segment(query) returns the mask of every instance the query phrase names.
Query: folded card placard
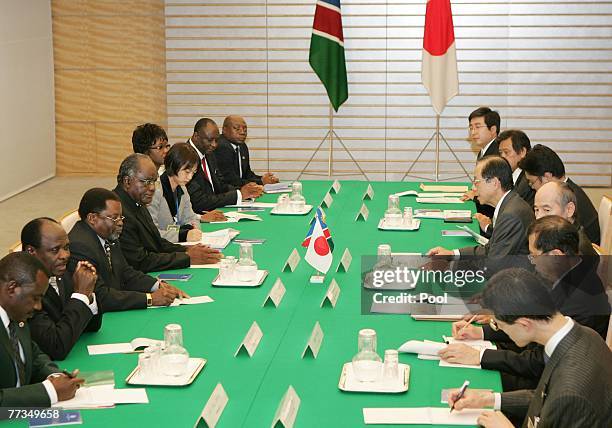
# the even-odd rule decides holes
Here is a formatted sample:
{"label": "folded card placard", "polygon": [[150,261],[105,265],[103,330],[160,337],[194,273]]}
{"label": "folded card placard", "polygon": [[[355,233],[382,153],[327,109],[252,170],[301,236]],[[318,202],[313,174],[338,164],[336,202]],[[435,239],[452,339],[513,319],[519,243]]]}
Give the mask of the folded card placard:
{"label": "folded card placard", "polygon": [[333,199],[330,193],[328,192],[323,199],[321,206],[323,207],[330,208],[333,202]]}
{"label": "folded card placard", "polygon": [[252,357],[256,350],[261,340],[263,333],[258,324],[254,321],[243,340],[240,344],[234,355],[237,356],[239,352],[243,349],[245,349],[250,357]]}
{"label": "folded card placard", "polygon": [[302,354],[302,359],[306,355],[309,350],[314,358],[317,358],[318,353],[320,349],[324,335],[322,330],[318,321],[317,321],[312,331],[308,341],[304,350]]}
{"label": "folded card placard", "polygon": [[374,192],[372,187],[371,184],[368,184],[366,191],[362,197],[363,200],[372,200],[374,196]]}
{"label": "folded card placard", "polygon": [[272,302],[275,307],[279,306],[286,291],[285,287],[281,279],[278,277],[273,286],[263,302],[262,307],[266,305],[268,302]]}
{"label": "folded card placard", "polygon": [[300,405],[301,400],[291,385],[290,384],[280,403],[275,413],[271,426],[273,428],[279,427],[292,428],[294,424]]}
{"label": "folded card placard", "polygon": [[340,288],[338,284],[334,278],[332,280],[320,305],[322,308],[326,301],[330,303],[333,308],[335,308],[336,303],[338,299],[340,292]]}
{"label": "folded card placard", "polygon": [[344,251],[342,256],[340,262],[337,267],[336,272],[347,272],[351,264],[352,260],[352,256],[348,248],[347,247]]}
{"label": "folded card placard", "polygon": [[338,194],[340,191],[341,187],[341,183],[337,180],[335,180],[332,185],[330,192]]}
{"label": "folded card placard", "polygon": [[205,426],[211,428],[215,428],[223,411],[226,406],[228,401],[228,397],[220,382],[218,383],[212,393],[194,426],[196,428],[200,425],[200,422],[204,422]]}
{"label": "folded card placard", "polygon": [[362,205],[355,219],[355,221],[367,221],[369,216],[369,210],[365,204],[362,204]]}
{"label": "folded card placard", "polygon": [[297,250],[297,249],[294,248],[284,265],[282,270],[283,272],[287,271],[287,267],[291,272],[294,272],[300,260],[300,256]]}

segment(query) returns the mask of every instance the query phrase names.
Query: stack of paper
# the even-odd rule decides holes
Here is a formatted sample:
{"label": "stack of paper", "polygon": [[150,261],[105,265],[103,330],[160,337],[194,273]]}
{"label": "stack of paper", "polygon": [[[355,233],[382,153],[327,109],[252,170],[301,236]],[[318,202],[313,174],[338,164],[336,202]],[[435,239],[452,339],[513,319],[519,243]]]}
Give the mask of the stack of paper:
{"label": "stack of paper", "polygon": [[284,183],[265,184],[264,187],[264,193],[269,194],[284,193],[288,193],[292,191],[291,187],[293,183],[289,182],[282,182]]}
{"label": "stack of paper", "polygon": [[[181,299],[177,298],[169,306],[173,307],[175,306],[200,304],[213,302],[214,300],[208,296],[197,296],[195,297],[185,298]],[[152,308],[162,308],[168,306],[152,306]]]}
{"label": "stack of paper", "polygon": [[212,232],[207,232],[203,233],[200,241],[194,242],[184,242],[180,243],[181,245],[190,246],[198,244],[206,245],[214,249],[222,250],[230,243],[233,238],[237,236],[240,232],[234,229],[230,228],[226,228]]}
{"label": "stack of paper", "polygon": [[227,218],[227,221],[215,222],[211,222],[211,224],[222,223],[234,223],[243,220],[261,221],[262,219],[258,216],[254,214],[250,214],[242,212],[235,211],[232,211],[224,213]]}
{"label": "stack of paper", "polygon": [[88,349],[89,355],[98,355],[120,353],[132,353],[153,345],[162,345],[163,341],[145,338],[136,338],[128,343],[120,343],[96,345],[88,345]]}
{"label": "stack of paper", "polygon": [[468,185],[443,185],[429,184],[421,183],[419,187],[425,192],[431,192],[454,193],[464,193],[468,191]]}
{"label": "stack of paper", "polygon": [[114,389],[114,385],[101,385],[99,386],[82,387],[77,390],[74,398],[56,403],[51,407],[66,409],[86,409],[112,407],[116,404],[141,403],[148,403],[149,401],[145,388]]}
{"label": "stack of paper", "polygon": [[477,420],[480,414],[487,409],[466,409],[459,411],[450,412],[448,407],[444,408],[422,407],[420,408],[364,408],[363,412],[365,424],[422,424],[445,425],[477,425]]}

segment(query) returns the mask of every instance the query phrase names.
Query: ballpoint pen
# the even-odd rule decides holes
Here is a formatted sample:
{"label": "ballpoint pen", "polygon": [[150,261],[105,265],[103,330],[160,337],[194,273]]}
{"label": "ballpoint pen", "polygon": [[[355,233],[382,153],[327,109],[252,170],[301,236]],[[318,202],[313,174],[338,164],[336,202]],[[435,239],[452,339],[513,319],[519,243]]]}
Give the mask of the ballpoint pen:
{"label": "ballpoint pen", "polygon": [[462,398],[470,383],[467,379],[463,384],[457,396],[453,402],[453,404],[450,409],[450,412],[451,414],[453,410],[456,402]]}

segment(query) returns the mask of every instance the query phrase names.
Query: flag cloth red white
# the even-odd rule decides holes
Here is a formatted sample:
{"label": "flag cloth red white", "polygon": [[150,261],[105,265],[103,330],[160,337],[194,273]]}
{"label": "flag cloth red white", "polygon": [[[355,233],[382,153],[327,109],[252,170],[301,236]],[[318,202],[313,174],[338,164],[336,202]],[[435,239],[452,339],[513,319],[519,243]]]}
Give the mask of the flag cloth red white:
{"label": "flag cloth red white", "polygon": [[433,108],[438,115],[442,113],[448,101],[458,94],[459,88],[455,42],[451,5],[450,0],[428,0],[426,10],[424,31],[422,61],[422,81],[429,94]]}
{"label": "flag cloth red white", "polygon": [[316,216],[302,245],[307,248],[305,259],[307,263],[320,272],[327,273],[332,263],[333,259],[332,251],[333,249],[333,242],[327,225],[323,222],[321,209],[317,209]]}

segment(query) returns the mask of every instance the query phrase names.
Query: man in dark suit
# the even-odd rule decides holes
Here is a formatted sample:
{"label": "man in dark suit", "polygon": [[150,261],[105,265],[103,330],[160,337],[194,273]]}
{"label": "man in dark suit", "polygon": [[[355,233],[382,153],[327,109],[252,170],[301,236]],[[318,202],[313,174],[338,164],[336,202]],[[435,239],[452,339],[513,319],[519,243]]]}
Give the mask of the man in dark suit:
{"label": "man in dark suit", "polygon": [[534,275],[522,269],[509,269],[494,275],[483,294],[482,304],[493,314],[493,325],[506,333],[521,347],[534,342],[544,347],[545,367],[536,389],[497,393],[488,390],[468,389],[461,399],[456,389],[449,394],[449,405],[460,411],[466,408],[491,408],[495,411],[485,411],[478,419],[478,424],[487,427],[513,427],[509,419],[523,420],[522,427],[609,427],[612,423],[612,353],[603,340],[594,331],[575,322],[569,317],[564,317],[557,309],[549,289]]}
{"label": "man in dark suit", "polygon": [[534,218],[533,211],[526,202],[515,193],[511,191],[513,187],[512,176],[510,166],[506,160],[498,156],[488,156],[477,162],[475,172],[474,185],[476,192],[482,203],[495,208],[492,219],[493,231],[491,237],[486,245],[450,250],[440,247],[433,248],[428,252],[428,256],[458,256],[462,258],[472,256],[484,256],[501,258],[510,255],[528,255],[527,230]]}
{"label": "man in dark suit", "polygon": [[67,273],[67,266],[70,256],[70,244],[67,234],[61,225],[51,218],[37,218],[25,225],[21,232],[22,249],[40,260],[51,275],[48,288],[43,298],[42,309],[35,312],[29,323],[32,336],[43,352],[55,360],[64,360],[84,331],[99,331],[102,319],[94,290],[97,277],[95,267],[84,261],[77,266],[73,274]]}
{"label": "man in dark suit", "polygon": [[195,123],[193,136],[187,141],[196,151],[200,159],[198,167],[192,179],[187,186],[193,209],[196,213],[200,213],[228,205],[240,205],[242,201],[261,196],[264,188],[256,183],[251,182],[238,186],[233,186],[226,182],[222,172],[218,169],[216,158],[214,153],[217,147],[217,141],[219,137],[219,131],[215,122],[207,118],[202,118]]}
{"label": "man in dark suit", "polygon": [[0,382],[0,407],[47,407],[60,401],[73,398],[83,379],[76,378],[76,371],[70,376],[62,373],[46,354],[42,352],[31,338],[29,328],[26,322],[36,310],[42,310],[41,302],[48,286],[49,277],[43,264],[35,257],[24,252],[14,252],[0,260],[0,318],[2,322],[0,326]]}
{"label": "man in dark suit", "polygon": [[566,182],[576,195],[577,205],[577,215],[578,223],[583,226],[587,235],[591,241],[596,244],[600,244],[600,232],[598,215],[597,211],[588,197],[581,187],[576,184],[565,175],[565,168],[563,163],[559,156],[549,147],[537,144],[519,163],[519,167],[523,169],[530,186],[536,191],[544,184],[553,181],[562,182]]}
{"label": "man in dark suit", "polygon": [[250,163],[250,158],[248,146],[245,142],[247,137],[247,125],[243,117],[232,115],[226,117],[223,123],[223,132],[218,141],[218,146],[214,153],[220,170],[224,177],[226,182],[236,187],[240,187],[250,182],[254,182],[258,184],[267,184],[278,183],[278,178],[272,173],[268,172],[260,176],[251,170]]}
{"label": "man in dark suit", "polygon": [[162,238],[146,207],[152,200],[158,175],[154,164],[148,156],[141,154],[130,154],[121,164],[117,180],[118,184],[114,191],[119,197],[121,201],[123,215],[125,219],[120,239],[124,255],[128,262],[134,269],[145,272],[184,268],[188,267],[192,264],[207,264],[216,263],[222,257],[220,252],[203,245],[199,244],[188,247],[172,243]]}
{"label": "man in dark suit", "polygon": [[[575,321],[594,330],[605,340],[611,310],[604,287],[596,271],[596,265],[591,257],[578,256],[579,240],[576,228],[566,220],[556,215],[551,215],[539,219],[529,227],[529,237],[530,256],[539,276],[537,280],[550,285],[553,301],[562,314],[569,316]],[[461,364],[480,364],[485,369],[502,371],[510,376],[502,375],[503,390],[515,390],[518,385],[535,387],[544,368],[543,347],[539,345],[529,347],[520,353],[509,350],[486,350],[481,352],[461,344],[453,344],[442,351],[442,358]],[[500,332],[496,332],[489,326],[478,327],[468,326],[464,321],[453,323],[453,336],[459,339],[480,339],[500,341],[510,340],[507,336]]]}
{"label": "man in dark suit", "polygon": [[99,277],[96,287],[100,309],[105,312],[145,308],[149,306],[165,306],[171,304],[176,297],[181,297],[185,294],[178,289],[132,268],[125,259],[118,239],[123,229],[123,219],[120,199],[116,194],[106,189],[94,188],[84,193],[79,205],[79,215],[81,219],[75,225],[69,234],[72,253],[70,264],[70,269],[85,261],[95,266]]}
{"label": "man in dark suit", "polygon": [[[480,107],[472,112],[468,117],[469,129],[469,139],[472,145],[478,149],[477,162],[485,156],[499,155],[498,144],[497,137],[500,131],[500,125],[501,121],[500,116],[496,111],[492,110],[488,107]],[[485,204],[477,198],[473,190],[469,190],[463,197],[464,200],[473,200],[476,204],[477,212],[487,217],[492,218],[493,214],[493,209],[489,206]]]}

